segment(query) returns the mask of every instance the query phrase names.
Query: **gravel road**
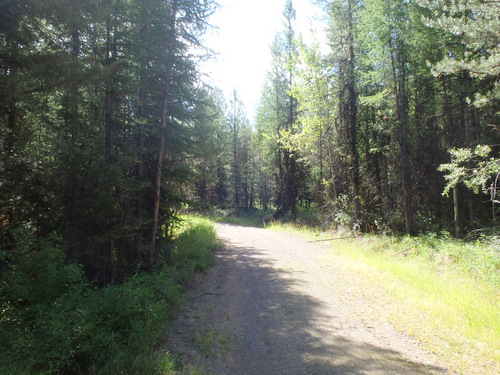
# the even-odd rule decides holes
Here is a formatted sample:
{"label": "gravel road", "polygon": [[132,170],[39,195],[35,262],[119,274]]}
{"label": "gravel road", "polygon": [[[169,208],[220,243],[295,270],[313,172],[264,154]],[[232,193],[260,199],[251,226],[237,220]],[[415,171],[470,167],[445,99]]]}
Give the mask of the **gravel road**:
{"label": "gravel road", "polygon": [[452,373],[437,363],[435,358],[424,350],[419,342],[397,331],[383,317],[382,311],[387,298],[381,290],[363,280],[342,257],[336,255],[321,243],[312,243],[298,236],[287,233],[227,224],[216,224],[218,238],[225,243],[224,249],[217,252],[214,265],[206,274],[200,275],[188,286],[186,306],[175,323],[166,345],[172,352],[180,355],[189,366],[203,369],[203,373],[216,375],[317,374],[435,374]]}

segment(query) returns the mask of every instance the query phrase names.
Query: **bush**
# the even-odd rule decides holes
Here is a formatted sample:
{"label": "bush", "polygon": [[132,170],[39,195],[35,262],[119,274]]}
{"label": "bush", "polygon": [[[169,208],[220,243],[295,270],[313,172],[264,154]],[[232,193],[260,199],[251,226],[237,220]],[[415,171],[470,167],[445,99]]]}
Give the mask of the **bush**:
{"label": "bush", "polygon": [[99,290],[87,282],[80,267],[65,263],[65,257],[59,240],[56,235],[40,240],[30,240],[24,236],[14,254],[1,253],[5,266],[0,286],[0,340],[2,347],[0,354],[0,374],[59,373],[113,374],[118,373],[156,373],[156,367],[167,368],[172,360],[152,355],[164,327],[173,309],[180,304],[182,297],[180,281],[184,282],[196,271],[205,269],[210,266],[216,241],[213,227],[209,221],[197,218],[187,220],[175,244],[171,263],[151,274],[137,274],[120,285],[109,285]]}
{"label": "bush", "polygon": [[[58,367],[63,365],[67,360],[62,359],[53,364],[50,358],[53,349],[65,353],[64,344],[67,340],[65,335],[60,336],[60,326],[67,324],[66,315],[62,316],[57,312],[63,300],[77,299],[88,286],[85,282],[81,268],[75,265],[65,264],[65,259],[58,236],[52,235],[44,239],[33,240],[24,232],[17,235],[18,239],[16,251],[2,252],[2,260],[5,265],[2,275],[2,281],[0,287],[0,308],[2,313],[0,323],[0,340],[7,349],[0,352],[0,366],[16,367],[17,360],[21,359],[21,366],[38,367],[42,363]],[[53,342],[44,342],[46,337],[44,333],[46,325],[52,325],[57,339]],[[69,316],[72,306],[67,306]],[[41,319],[48,316],[46,320]]]}

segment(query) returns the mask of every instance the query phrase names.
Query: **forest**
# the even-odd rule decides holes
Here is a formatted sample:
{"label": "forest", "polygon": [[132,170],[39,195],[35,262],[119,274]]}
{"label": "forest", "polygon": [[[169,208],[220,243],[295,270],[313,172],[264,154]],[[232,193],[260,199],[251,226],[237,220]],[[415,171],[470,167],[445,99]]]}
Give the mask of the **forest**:
{"label": "forest", "polygon": [[[302,222],[329,230],[342,227],[359,232],[415,236],[422,233],[445,233],[466,240],[497,234],[500,127],[500,2],[479,0],[314,0],[322,8],[327,25],[328,51],[317,43],[307,44],[296,31],[294,3],[287,0],[283,13],[283,26],[270,47],[272,58],[254,123],[250,122],[236,90],[229,99],[205,80],[198,65],[215,53],[204,46],[204,35],[211,26],[210,17],[219,7],[215,0],[1,0],[0,5],[0,267],[0,322],[11,330],[0,335],[3,342],[36,344],[36,320],[78,284],[79,295],[121,285],[132,277],[148,277],[172,262],[172,242],[184,211],[230,210],[241,213],[264,209],[275,220]],[[57,365],[68,369],[74,361],[88,364],[78,354]],[[48,354],[33,365],[43,369],[54,358]],[[47,274],[55,278],[48,288]]]}

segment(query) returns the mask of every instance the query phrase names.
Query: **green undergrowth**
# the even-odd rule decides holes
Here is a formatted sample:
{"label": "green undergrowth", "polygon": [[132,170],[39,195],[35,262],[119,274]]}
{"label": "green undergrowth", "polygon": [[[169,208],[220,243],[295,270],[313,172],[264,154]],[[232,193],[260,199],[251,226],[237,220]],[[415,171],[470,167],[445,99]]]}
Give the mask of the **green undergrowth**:
{"label": "green undergrowth", "polygon": [[212,222],[208,219],[192,215],[183,217],[183,221],[178,232],[179,234],[171,256],[171,261],[176,267],[180,282],[183,283],[189,279],[194,272],[203,271],[211,266],[214,258],[213,251],[217,244],[215,229]]}
{"label": "green undergrowth", "polygon": [[[17,257],[10,255],[8,266],[2,271],[0,289],[0,340],[2,347],[0,354],[0,374],[170,374],[179,367],[175,357],[156,348],[169,319],[182,300],[182,285],[194,272],[204,270],[211,265],[216,242],[214,228],[209,220],[196,217],[184,217],[184,222],[179,230],[169,262],[153,273],[139,273],[119,285],[109,285],[103,288],[96,288],[86,281],[81,268],[73,264],[67,264],[58,237],[52,237],[39,241],[24,241]],[[8,259],[3,251],[2,260]]]}
{"label": "green undergrowth", "polygon": [[389,314],[388,318],[400,329],[415,336],[459,373],[500,373],[500,248],[498,238],[492,237],[474,242],[465,242],[453,239],[446,234],[431,234],[412,237],[377,236],[371,235],[352,238],[348,233],[323,234],[304,228],[274,223],[270,228],[290,230],[301,233],[311,240],[323,240],[331,238],[342,238],[320,243],[331,246],[332,250],[350,260],[351,267],[370,285],[381,286],[396,303],[398,309]]}

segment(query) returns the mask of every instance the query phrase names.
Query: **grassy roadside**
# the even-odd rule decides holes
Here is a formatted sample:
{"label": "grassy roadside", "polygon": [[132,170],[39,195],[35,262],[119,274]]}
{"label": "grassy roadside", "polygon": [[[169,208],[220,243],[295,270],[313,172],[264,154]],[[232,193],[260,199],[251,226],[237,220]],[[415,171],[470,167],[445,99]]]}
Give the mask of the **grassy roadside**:
{"label": "grassy roadside", "polygon": [[[430,234],[413,238],[401,237],[364,236],[323,242],[330,245],[333,251],[349,260],[351,267],[367,281],[367,285],[382,287],[394,302],[393,309],[384,309],[387,318],[399,329],[419,339],[428,349],[436,354],[455,371],[465,374],[500,374],[500,252],[496,241],[477,243],[464,243],[447,237]],[[324,239],[330,237],[306,228],[274,223],[268,228],[292,231],[313,239]]]}
{"label": "grassy roadside", "polygon": [[[204,270],[211,265],[216,244],[215,230],[211,221],[200,217],[185,216],[177,233],[177,237],[170,251],[170,261],[153,273],[139,273],[119,285],[109,285],[98,290],[86,281],[80,268],[65,263],[63,252],[56,238],[37,244],[41,249],[33,259],[23,260],[5,274],[0,289],[0,340],[2,347],[0,354],[0,374],[39,374],[43,375],[64,373],[75,374],[174,374],[180,367],[178,359],[166,352],[158,351],[157,347],[168,321],[183,300],[182,286],[195,272]],[[39,288],[33,276],[34,272],[43,276],[44,288]],[[22,305],[14,305],[21,297],[24,301]]]}

